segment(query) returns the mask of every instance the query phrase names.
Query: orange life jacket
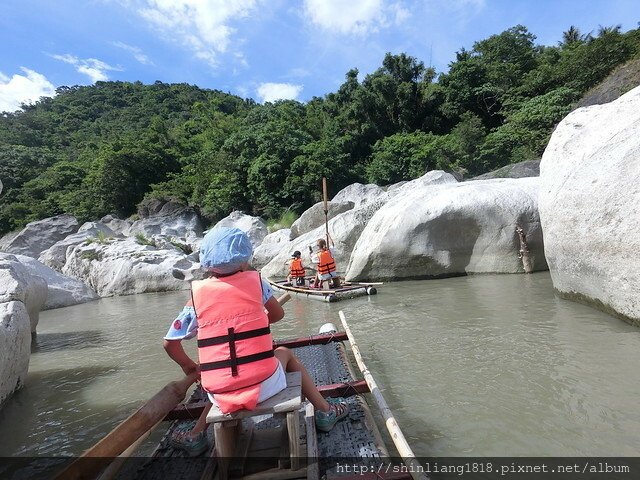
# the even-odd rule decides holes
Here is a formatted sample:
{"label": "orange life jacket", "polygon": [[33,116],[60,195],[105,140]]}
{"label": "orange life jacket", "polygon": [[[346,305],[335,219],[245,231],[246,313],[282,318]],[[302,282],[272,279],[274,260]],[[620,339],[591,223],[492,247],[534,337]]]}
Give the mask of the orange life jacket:
{"label": "orange life jacket", "polygon": [[201,384],[207,392],[212,393],[222,412],[229,413],[242,409],[255,409],[260,392],[260,383],[273,375],[278,367],[278,360],[274,357],[272,337],[270,331],[268,317],[262,301],[262,286],[259,272],[247,271],[220,278],[212,278],[192,283],[193,302],[198,324],[198,349],[201,373]]}
{"label": "orange life jacket", "polygon": [[302,261],[300,258],[296,258],[294,259],[293,259],[290,265],[290,275],[293,277],[304,277],[305,275],[305,270],[302,265]]}
{"label": "orange life jacket", "polygon": [[322,275],[336,271],[336,267],[334,259],[330,251],[327,249],[319,252],[318,257],[319,261],[318,266],[318,273]]}

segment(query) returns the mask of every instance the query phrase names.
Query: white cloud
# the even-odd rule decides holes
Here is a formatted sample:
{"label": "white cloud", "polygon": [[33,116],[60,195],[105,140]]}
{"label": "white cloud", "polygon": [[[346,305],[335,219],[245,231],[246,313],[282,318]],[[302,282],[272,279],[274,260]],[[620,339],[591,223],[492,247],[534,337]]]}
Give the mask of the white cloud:
{"label": "white cloud", "polygon": [[153,62],[143,52],[139,47],[132,46],[122,42],[118,41],[113,43],[113,45],[126,51],[132,54],[136,61],[144,65],[153,65]]}
{"label": "white cloud", "polygon": [[94,83],[98,81],[104,81],[108,80],[107,71],[122,71],[122,68],[118,67],[114,67],[100,60],[92,58],[86,59],[81,59],[70,54],[66,54],[64,55],[51,55],[55,59],[70,64],[76,67],[76,70],[80,73],[87,75],[91,80]]}
{"label": "white cloud", "polygon": [[288,99],[296,99],[303,89],[303,85],[297,85],[286,83],[261,83],[257,89],[257,93],[262,102],[273,102],[277,100]]}
{"label": "white cloud", "polygon": [[142,6],[137,7],[139,14],[167,38],[191,49],[196,57],[215,67],[218,54],[225,53],[229,49],[235,29],[228,25],[231,21],[248,16],[256,7],[259,0],[142,0]]}
{"label": "white cloud", "polygon": [[386,27],[392,22],[398,24],[403,22],[410,16],[410,12],[399,2],[387,5],[381,0],[352,0],[348,3],[341,0],[304,0],[304,15],[314,24],[323,29],[340,34],[358,34],[363,35],[377,31],[381,27]]}
{"label": "white cloud", "polygon": [[45,76],[22,66],[21,69],[26,75],[17,74],[10,78],[4,74],[0,72],[0,111],[12,112],[18,110],[22,103],[28,104],[36,101],[45,96],[50,97],[56,94],[54,85],[49,82]]}

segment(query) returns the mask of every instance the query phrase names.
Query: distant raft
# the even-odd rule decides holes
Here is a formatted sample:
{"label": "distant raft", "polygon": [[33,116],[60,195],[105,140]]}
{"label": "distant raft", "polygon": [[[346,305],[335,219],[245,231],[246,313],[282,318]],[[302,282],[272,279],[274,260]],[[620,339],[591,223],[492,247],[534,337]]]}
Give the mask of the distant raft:
{"label": "distant raft", "polygon": [[377,290],[376,285],[381,285],[381,283],[367,283],[345,282],[338,288],[328,289],[319,289],[307,286],[299,286],[293,285],[286,280],[277,281],[267,278],[267,280],[274,289],[289,292],[296,295],[305,296],[312,299],[328,302],[336,302],[340,300],[348,299],[368,295],[373,295],[377,294]]}

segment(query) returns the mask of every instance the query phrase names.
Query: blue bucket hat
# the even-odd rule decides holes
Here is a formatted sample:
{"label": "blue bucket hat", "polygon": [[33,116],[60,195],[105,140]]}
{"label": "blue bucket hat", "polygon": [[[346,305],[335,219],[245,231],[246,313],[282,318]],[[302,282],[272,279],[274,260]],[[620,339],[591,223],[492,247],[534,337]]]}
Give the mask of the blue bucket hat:
{"label": "blue bucket hat", "polygon": [[215,273],[224,275],[234,273],[240,270],[244,263],[248,262],[252,256],[253,250],[251,243],[247,235],[241,230],[237,228],[218,227],[211,230],[206,234],[202,242],[200,250],[200,262],[202,267],[211,270]]}

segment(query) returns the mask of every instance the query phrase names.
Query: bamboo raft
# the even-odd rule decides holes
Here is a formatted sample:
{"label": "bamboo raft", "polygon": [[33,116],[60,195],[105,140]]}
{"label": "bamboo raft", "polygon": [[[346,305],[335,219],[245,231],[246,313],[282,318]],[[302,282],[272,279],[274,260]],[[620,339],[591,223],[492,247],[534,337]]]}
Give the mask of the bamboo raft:
{"label": "bamboo raft", "polygon": [[[298,412],[300,422],[299,442],[302,447],[301,469],[292,470],[283,434],[287,429],[282,419],[264,415],[242,419],[241,432],[228,472],[220,469],[214,444],[207,453],[195,458],[188,458],[184,451],[170,447],[170,439],[173,431],[188,424],[194,424],[205,405],[203,391],[198,387],[186,402],[166,411],[162,416],[145,419],[151,427],[133,437],[131,445],[125,447],[120,441],[125,437],[123,426],[139,415],[151,401],[126,420],[99,443],[70,465],[55,478],[72,479],[98,478],[102,480],[174,478],[184,480],[200,480],[216,478],[243,478],[247,480],[346,478],[427,479],[417,465],[415,458],[373,378],[364,364],[358,347],[347,324],[344,315],[340,312],[345,331],[325,333],[301,338],[274,342],[274,346],[285,346],[292,349],[307,369],[324,397],[344,396],[350,405],[349,415],[337,423],[330,432],[316,432],[312,406],[304,401]],[[363,393],[370,393],[379,409],[399,453],[407,468],[404,472],[369,476],[346,472],[340,470],[340,462],[370,470],[389,464],[389,455]],[[151,431],[164,422],[170,422],[168,429],[152,452],[144,457],[133,457]],[[357,380],[347,356],[344,341],[349,345],[365,380]],[[187,377],[181,382],[173,382],[166,387],[178,394],[181,387],[192,379]],[[104,445],[118,443],[119,447],[108,450]],[[213,428],[209,428],[210,444]]]}
{"label": "bamboo raft", "polygon": [[[373,295],[377,294],[377,285],[381,285],[381,283],[369,283],[343,282],[339,288],[329,289],[318,289],[307,286],[295,286],[284,280],[276,281],[269,278],[266,279],[273,288],[279,291],[286,292],[299,296],[303,296],[312,299],[331,303],[346,299],[369,295]],[[307,283],[313,277],[306,278]]]}

